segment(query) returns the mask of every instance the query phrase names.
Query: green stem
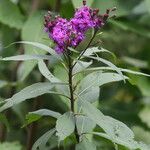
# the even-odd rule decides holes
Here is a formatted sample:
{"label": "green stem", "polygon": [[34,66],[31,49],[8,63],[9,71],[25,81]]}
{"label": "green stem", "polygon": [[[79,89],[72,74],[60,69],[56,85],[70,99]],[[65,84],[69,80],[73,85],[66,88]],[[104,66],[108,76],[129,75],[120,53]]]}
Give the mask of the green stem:
{"label": "green stem", "polygon": [[[68,65],[69,69],[68,74],[69,82],[70,96],[71,107],[71,111],[75,114],[74,105],[75,100],[74,97],[73,83],[72,76],[73,78],[72,69],[73,71],[72,61],[70,55],[72,54],[68,54]],[[79,144],[80,138],[81,137],[79,137],[76,124],[75,125],[75,132],[74,130],[76,138],[76,139]]]}

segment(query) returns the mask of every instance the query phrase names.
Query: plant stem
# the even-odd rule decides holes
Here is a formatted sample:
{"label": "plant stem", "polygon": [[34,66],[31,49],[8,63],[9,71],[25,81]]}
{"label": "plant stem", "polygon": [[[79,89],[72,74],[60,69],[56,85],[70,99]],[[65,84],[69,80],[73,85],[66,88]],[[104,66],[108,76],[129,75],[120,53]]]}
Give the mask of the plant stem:
{"label": "plant stem", "polygon": [[[68,54],[68,65],[69,69],[68,74],[69,82],[70,96],[71,107],[71,111],[75,114],[74,105],[75,100],[74,97],[73,83],[72,76],[73,78],[72,69],[73,71],[72,61],[70,55],[72,54]],[[75,125],[75,132],[74,130],[76,138],[76,139],[79,144],[80,138],[81,137],[79,137],[76,124]]]}

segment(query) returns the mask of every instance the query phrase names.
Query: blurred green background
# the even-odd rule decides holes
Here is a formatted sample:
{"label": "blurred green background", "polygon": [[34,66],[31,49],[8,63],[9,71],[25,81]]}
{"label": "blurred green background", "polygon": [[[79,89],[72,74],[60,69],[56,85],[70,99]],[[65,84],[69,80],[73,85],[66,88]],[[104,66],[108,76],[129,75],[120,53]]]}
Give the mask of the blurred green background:
{"label": "blurred green background", "polygon": [[[99,8],[101,13],[103,14],[107,8],[117,7],[116,15],[116,19],[111,19],[103,29],[101,34],[97,37],[100,41],[101,46],[115,53],[117,57],[117,61],[112,60],[116,65],[121,67],[135,70],[150,74],[150,0],[87,0],[89,5],[95,8]],[[43,52],[32,47],[16,44],[6,48],[10,44],[17,41],[34,41],[43,43],[51,46],[51,42],[47,37],[43,30],[43,17],[47,10],[53,11],[53,12],[69,19],[73,16],[74,8],[82,5],[82,0],[4,0],[0,0],[0,56],[4,57],[14,55],[26,53],[27,54],[31,54],[37,51],[41,54]],[[150,78],[136,76],[134,75],[128,75],[132,79],[127,83],[115,83],[104,86],[101,90],[98,106],[104,113],[122,121],[132,128],[135,134],[135,138],[148,144],[150,144]],[[50,127],[54,126],[55,120],[50,118],[41,118],[38,122],[24,128],[21,128],[24,123],[28,112],[41,108],[49,108],[63,113],[67,109],[64,103],[59,100],[58,101],[56,96],[46,95],[32,100],[29,100],[6,111],[2,114],[0,114],[0,141],[5,143],[0,144],[0,150],[20,150],[20,147],[30,150],[32,145],[36,139],[46,131]],[[0,101],[10,97],[19,90],[26,86],[36,82],[44,81],[43,77],[40,74],[36,66],[36,61],[20,62],[4,62],[0,61]],[[55,75],[63,78],[60,66],[55,62],[50,62],[49,65]],[[113,150],[112,145],[104,141],[101,142],[96,139],[100,149],[107,150]],[[55,141],[50,147],[56,147]],[[53,68],[53,64],[57,65],[57,67]],[[6,116],[8,120],[4,117]]]}

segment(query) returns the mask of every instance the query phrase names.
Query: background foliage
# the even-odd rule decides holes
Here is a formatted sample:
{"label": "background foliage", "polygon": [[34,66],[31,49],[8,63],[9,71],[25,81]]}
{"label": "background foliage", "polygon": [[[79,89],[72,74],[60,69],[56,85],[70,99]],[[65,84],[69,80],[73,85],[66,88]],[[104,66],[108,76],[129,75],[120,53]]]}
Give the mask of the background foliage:
{"label": "background foliage", "polygon": [[[109,21],[109,22],[102,31],[103,33],[98,36],[101,41],[101,45],[105,48],[115,53],[117,57],[117,61],[112,60],[117,65],[121,67],[137,70],[150,74],[150,46],[149,42],[150,38],[150,4],[149,0],[102,0],[89,0],[88,4],[96,8],[98,7],[104,13],[107,8],[117,6],[117,13],[116,11],[117,19]],[[48,9],[56,13],[60,13],[64,17],[69,18],[73,15],[74,7],[80,6],[82,2],[81,0],[47,0],[43,1],[37,0],[0,0],[0,55],[4,57],[23,53],[30,54],[41,54],[44,52],[29,46],[25,46],[21,44],[12,45],[11,47],[5,48],[7,46],[11,43],[18,41],[31,41],[40,42],[48,45],[52,45],[51,41],[47,40],[47,37],[43,31],[43,16]],[[101,89],[98,106],[104,114],[109,115],[129,125],[133,130],[136,136],[136,139],[144,142],[150,145],[150,79],[145,77],[140,77],[133,75],[129,75],[132,80],[126,84],[120,83],[112,84],[105,86]],[[27,149],[30,149],[35,140],[44,133],[49,126],[53,127],[56,119],[50,118],[37,118],[34,116],[33,118],[29,118],[25,115],[30,111],[36,110],[40,108],[47,108],[64,113],[67,109],[66,104],[62,101],[58,101],[56,96],[44,95],[44,96],[33,99],[13,107],[13,108],[4,112],[9,120],[6,119],[4,115],[0,114],[0,140],[6,143],[0,144],[0,148],[14,147],[15,150],[20,149],[21,145]],[[36,61],[20,62],[4,62],[0,61],[0,100],[8,98],[21,89],[36,82],[45,81],[37,70]],[[63,79],[64,77],[61,68],[57,62],[52,61],[48,66],[53,69],[53,73],[58,77]],[[96,138],[96,140],[99,144],[99,148],[108,150],[113,149],[112,145],[104,140],[100,144]],[[32,125],[19,129],[27,122],[32,122],[34,120],[39,119],[38,123],[33,123]],[[55,148],[55,142],[52,142],[51,146]],[[53,64],[57,64],[57,68],[53,68]],[[109,56],[103,54],[105,58]],[[17,140],[20,144],[16,143]],[[66,142],[70,142],[68,139]]]}

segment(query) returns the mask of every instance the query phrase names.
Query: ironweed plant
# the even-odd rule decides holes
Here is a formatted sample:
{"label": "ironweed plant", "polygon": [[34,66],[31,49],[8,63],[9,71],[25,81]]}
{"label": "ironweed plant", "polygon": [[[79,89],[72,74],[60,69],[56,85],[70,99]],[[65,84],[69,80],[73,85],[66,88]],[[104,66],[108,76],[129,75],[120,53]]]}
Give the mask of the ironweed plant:
{"label": "ironweed plant", "polygon": [[[49,81],[37,83],[25,88],[11,97],[2,102],[0,109],[1,112],[28,99],[29,99],[48,93],[57,95],[69,106],[69,110],[63,114],[46,109],[42,109],[29,113],[28,117],[31,118],[36,115],[37,119],[43,116],[47,116],[56,118],[56,126],[48,131],[37,140],[33,146],[32,150],[38,149],[42,150],[51,149],[46,147],[48,142],[54,135],[58,138],[57,142],[59,146],[69,138],[71,139],[70,146],[71,144],[75,150],[97,150],[93,137],[98,136],[111,142],[116,150],[120,149],[149,150],[150,148],[143,143],[134,141],[134,133],[123,123],[109,116],[104,115],[100,110],[96,108],[94,104],[98,101],[99,97],[100,89],[103,85],[113,82],[123,81],[125,83],[129,78],[123,72],[140,75],[150,76],[146,74],[126,69],[119,68],[109,61],[100,57],[100,53],[107,53],[113,56],[115,55],[102,47],[93,47],[97,42],[93,44],[94,39],[101,33],[100,30],[107,22],[112,12],[116,10],[116,8],[108,9],[104,15],[100,15],[98,9],[93,9],[87,6],[85,0],[84,0],[81,8],[76,9],[74,16],[69,20],[62,18],[59,16],[55,16],[50,12],[44,16],[44,20],[45,32],[48,34],[49,38],[53,40],[54,44],[54,49],[40,43],[27,41],[22,41],[17,43],[28,44],[45,51],[45,55],[21,55],[3,58],[2,60],[7,61],[13,60],[18,61],[37,60],[40,73]],[[50,60],[54,60],[63,65],[63,68],[66,73],[65,81],[63,81],[54,76],[49,70],[46,62],[52,61]],[[95,62],[104,64],[106,66],[94,67]],[[90,41],[87,37],[87,33],[90,33]],[[26,124],[34,122],[32,120]],[[83,40],[86,44],[82,45]],[[79,45],[83,47],[79,49]]]}

